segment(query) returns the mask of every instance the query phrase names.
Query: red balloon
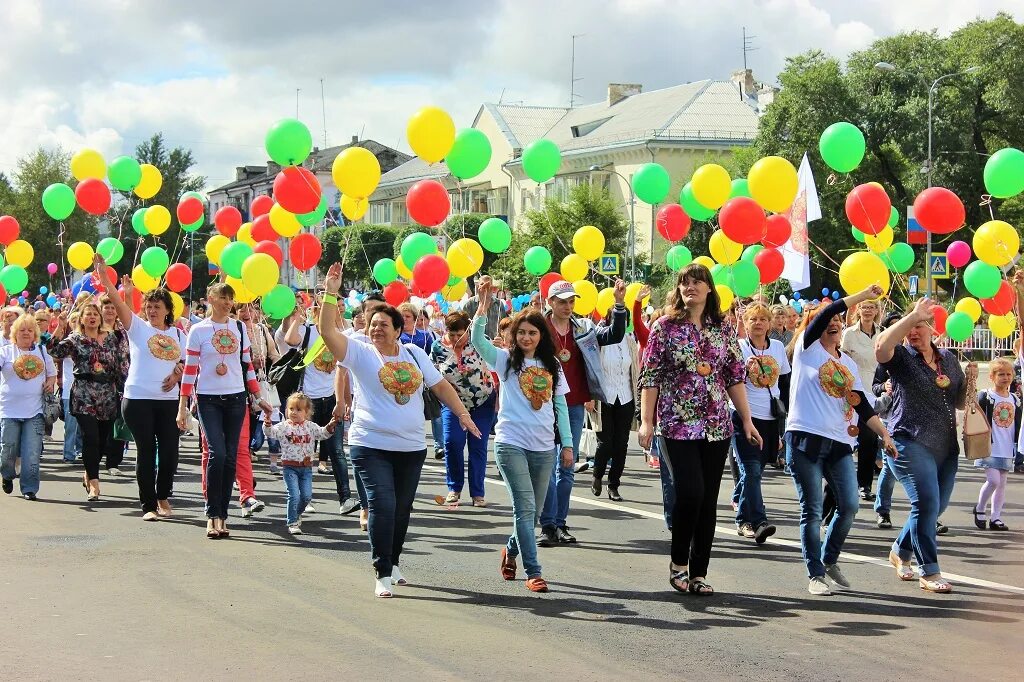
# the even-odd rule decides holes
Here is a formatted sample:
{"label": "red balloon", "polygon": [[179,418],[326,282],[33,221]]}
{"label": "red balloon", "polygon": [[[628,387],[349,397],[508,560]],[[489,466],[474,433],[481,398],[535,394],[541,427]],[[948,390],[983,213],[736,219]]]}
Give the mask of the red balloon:
{"label": "red balloon", "polygon": [[765,233],[766,217],[763,209],[752,198],[739,196],[729,200],[722,206],[719,216],[719,224],[724,234],[733,241],[742,244],[753,244],[761,240]]}
{"label": "red balloon", "polygon": [[242,216],[239,210],[233,206],[224,206],[217,211],[214,217],[214,224],[217,230],[223,235],[229,238],[233,237],[238,231],[243,223]]}
{"label": "red balloon", "polygon": [[938,234],[945,234],[953,232],[965,224],[966,216],[964,205],[957,195],[945,188],[939,187],[934,187],[923,190],[916,198],[913,205],[914,217],[924,230]]}
{"label": "red balloon", "polygon": [[778,248],[784,245],[790,239],[792,228],[791,223],[785,215],[777,214],[767,217],[764,237],[761,241],[766,248]]}
{"label": "red balloon", "polygon": [[103,181],[95,178],[89,178],[80,182],[75,189],[75,195],[78,205],[86,212],[92,215],[102,215],[109,210],[111,203],[111,197],[110,190]]}
{"label": "red balloon", "polygon": [[9,215],[0,216],[0,244],[6,246],[18,239],[20,232],[20,226],[16,218]]}
{"label": "red balloon", "polygon": [[438,180],[424,180],[414,184],[409,190],[407,196],[407,208],[409,216],[418,223],[427,227],[433,227],[441,224],[447,218],[451,208],[450,198],[447,190]]}
{"label": "red balloon", "polygon": [[422,288],[417,282],[414,277],[409,283],[409,290],[412,295],[420,298],[424,298],[428,297],[431,293]]}
{"label": "red balloon", "polygon": [[264,253],[271,256],[277,263],[279,267],[283,264],[284,259],[282,250],[278,244],[274,241],[259,241],[254,248],[254,253]]}
{"label": "red balloon", "polygon": [[[8,297],[7,293],[5,289],[1,283],[0,286],[0,302],[7,299]],[[13,305],[17,305],[16,299],[15,298],[15,303],[11,304]]]}
{"label": "red balloon", "polygon": [[784,257],[781,252],[774,248],[765,248],[758,252],[754,258],[754,263],[757,267],[759,271],[761,284],[767,284],[773,282],[781,276],[785,266],[785,262]]}
{"label": "red balloon", "polygon": [[204,215],[204,207],[202,201],[194,196],[188,196],[182,198],[176,208],[176,216],[180,225],[190,225],[200,220]]}
{"label": "red balloon", "polygon": [[934,318],[934,330],[940,335],[945,334],[946,328],[946,323],[949,314],[947,310],[939,305],[933,305],[931,308],[931,312]]}
{"label": "red balloon", "polygon": [[270,221],[269,216],[264,214],[256,218],[252,223],[251,234],[252,239],[258,242],[263,241],[275,241],[281,237],[273,228]]}
{"label": "red balloon", "polygon": [[891,201],[883,188],[876,184],[862,184],[857,186],[848,194],[845,205],[846,214],[851,224],[865,234],[875,235],[882,231],[887,225],[891,214]]}
{"label": "red balloon", "polygon": [[413,268],[413,281],[428,295],[440,291],[448,282],[450,275],[450,268],[445,258],[436,254],[428,254],[420,258]]}
{"label": "red balloon", "polygon": [[382,294],[389,305],[395,306],[399,305],[407,300],[409,295],[409,291],[405,284],[398,280],[395,280],[384,287]]}
{"label": "red balloon", "polygon": [[126,299],[123,287],[118,287],[118,293],[122,300],[126,302],[131,307],[133,311],[137,313],[141,311],[143,293],[139,289],[135,288],[132,289],[132,296],[130,302]]}
{"label": "red balloon", "polygon": [[691,226],[691,219],[679,204],[666,204],[657,212],[657,228],[659,233],[666,239],[673,242],[679,241],[685,238],[689,231]]}
{"label": "red balloon", "polygon": [[995,296],[980,301],[984,310],[990,314],[995,315],[1004,315],[1014,310],[1017,297],[1013,287],[1005,279],[1000,283],[1000,287]]}
{"label": "red balloon", "polygon": [[549,272],[541,277],[539,283],[539,289],[543,300],[546,301],[548,297],[548,290],[553,283],[564,279],[559,273],[553,272]]}
{"label": "red balloon", "polygon": [[[98,292],[106,292],[105,288],[101,283],[99,278],[94,271],[89,274],[91,285]],[[107,266],[107,275],[110,280],[115,283],[119,281],[119,277],[115,269],[111,266]]]}
{"label": "red balloon", "polygon": [[268,214],[274,203],[273,197],[262,195],[253,200],[250,206],[250,217],[254,220],[259,216]]}
{"label": "red balloon", "polygon": [[168,268],[165,274],[165,279],[167,288],[175,292],[180,292],[186,290],[192,282],[192,272],[190,268],[183,263],[175,263]]}
{"label": "red balloon", "polygon": [[311,234],[307,233],[303,233],[298,235],[292,239],[289,251],[289,256],[292,263],[297,269],[304,271],[308,270],[317,265],[322,253],[322,247],[318,238]]}
{"label": "red balloon", "polygon": [[285,209],[295,214],[304,214],[316,210],[320,202],[322,191],[318,180],[312,172],[300,166],[289,166],[280,171],[274,180],[273,189],[274,200]]}

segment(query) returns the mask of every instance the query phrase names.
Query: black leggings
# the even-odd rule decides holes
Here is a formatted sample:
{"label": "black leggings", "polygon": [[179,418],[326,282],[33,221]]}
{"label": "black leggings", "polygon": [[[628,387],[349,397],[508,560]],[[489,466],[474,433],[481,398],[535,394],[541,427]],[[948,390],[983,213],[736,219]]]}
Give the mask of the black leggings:
{"label": "black leggings", "polygon": [[113,420],[99,420],[94,416],[86,414],[75,414],[82,437],[82,459],[89,480],[99,479],[100,462],[105,447],[110,438],[113,426]]}
{"label": "black leggings", "polygon": [[687,566],[689,575],[695,577],[706,577],[713,542],[717,517],[717,503],[726,456],[729,446],[729,439],[719,441],[695,440],[677,440],[666,438],[668,463],[674,484],[676,499],[672,514],[672,541],[671,550],[673,563]]}
{"label": "black leggings", "polygon": [[879,440],[877,435],[868,428],[862,426],[857,436],[857,472],[858,488],[863,488],[870,491],[877,469],[875,464],[879,449]]}
{"label": "black leggings", "polygon": [[610,459],[611,465],[608,475],[608,487],[615,489],[619,487],[626,460],[626,453],[631,425],[634,418],[634,400],[625,404],[615,403],[616,404],[601,403],[601,430],[597,432],[598,445],[595,456],[594,477],[598,479],[603,478]]}
{"label": "black leggings", "polygon": [[179,460],[179,432],[176,422],[178,400],[126,399],[122,402],[122,413],[126,423],[133,435],[137,450],[136,463],[136,475],[139,491],[139,498],[143,512],[156,512],[158,500],[166,500],[172,495],[174,478]]}

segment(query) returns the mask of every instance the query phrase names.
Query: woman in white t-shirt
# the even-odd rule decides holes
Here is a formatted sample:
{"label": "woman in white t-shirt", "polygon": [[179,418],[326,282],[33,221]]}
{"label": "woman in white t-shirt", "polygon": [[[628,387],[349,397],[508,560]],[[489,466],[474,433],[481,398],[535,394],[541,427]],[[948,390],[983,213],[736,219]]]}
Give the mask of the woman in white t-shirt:
{"label": "woman in white t-shirt", "polygon": [[[161,287],[146,292],[141,299],[145,318],[138,317],[124,301],[131,299],[134,287],[131,277],[123,276],[122,283],[125,298],[113,294],[109,299],[127,336],[130,361],[122,405],[122,415],[133,436],[137,451],[136,476],[144,521],[155,521],[172,515],[170,502],[179,456],[179,432],[176,420],[179,386],[185,363],[185,335],[174,326],[173,301],[168,290]],[[115,290],[103,258],[98,253],[94,260],[96,276],[107,291]]]}
{"label": "woman in white t-shirt", "polygon": [[39,344],[39,331],[33,315],[24,314],[15,320],[10,328],[10,343],[0,347],[0,430],[0,473],[4,493],[12,493],[16,459],[21,458],[19,489],[25,500],[35,500],[40,486],[39,467],[44,435],[43,394],[54,389],[56,378],[56,370],[52,359]]}
{"label": "woman in white t-shirt", "polygon": [[375,593],[377,597],[392,597],[392,585],[406,585],[398,565],[409,523],[410,513],[426,452],[423,431],[424,412],[423,395],[424,386],[458,415],[461,426],[480,438],[480,433],[451,384],[444,380],[421,348],[399,343],[403,325],[402,314],[389,305],[378,309],[369,317],[369,344],[344,335],[337,327],[337,296],[341,280],[341,265],[336,263],[329,270],[325,282],[326,294],[323,301],[320,331],[327,348],[350,374],[354,395],[354,416],[349,434],[350,458],[356,473],[362,480],[368,497],[370,546],[376,576]]}
{"label": "woman in white t-shirt", "polygon": [[[849,307],[865,300],[878,298],[883,292],[880,286],[874,285],[859,293],[818,309],[806,315],[794,338],[794,354],[786,437],[787,461],[792,471],[801,511],[800,526],[802,552],[809,578],[808,592],[821,596],[831,595],[832,591],[825,579],[826,574],[839,589],[850,589],[850,584],[837,564],[842,546],[851,528],[858,506],[857,485],[852,453],[859,429],[866,426],[880,437],[887,452],[896,453],[895,446],[885,426],[875,414],[863,391],[856,362],[839,348],[845,313]],[[830,484],[836,497],[837,510],[826,530],[824,548],[820,537],[823,480]]]}

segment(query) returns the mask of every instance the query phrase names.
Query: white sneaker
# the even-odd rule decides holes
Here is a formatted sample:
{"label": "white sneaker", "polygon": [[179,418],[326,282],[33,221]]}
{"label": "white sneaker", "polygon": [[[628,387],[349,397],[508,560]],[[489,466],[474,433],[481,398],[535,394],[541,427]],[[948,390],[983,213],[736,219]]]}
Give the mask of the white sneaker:
{"label": "white sneaker", "polygon": [[298,524],[288,526],[288,532],[292,535],[301,535],[302,533],[301,527]]}
{"label": "white sneaker", "polygon": [[348,498],[340,506],[339,510],[341,515],[347,515],[353,513],[361,508],[360,502],[354,498]]}
{"label": "white sneaker", "polygon": [[375,596],[381,598],[389,598],[393,597],[392,588],[392,577],[384,577],[375,580]]}
{"label": "white sneaker", "polygon": [[120,477],[122,474],[121,469],[114,467],[107,469],[108,474],[113,477]]}
{"label": "white sneaker", "polygon": [[316,511],[311,501],[306,506],[302,512],[303,516],[304,515],[314,514]]}
{"label": "white sneaker", "polygon": [[808,592],[813,595],[820,596],[831,596],[832,592],[823,577],[814,577],[810,579],[808,586]]}
{"label": "white sneaker", "polygon": [[400,571],[398,566],[393,566],[391,577],[392,584],[395,586],[403,586],[408,585],[408,581],[404,577]]}
{"label": "white sneaker", "polygon": [[836,585],[840,590],[846,590],[851,588],[851,584],[842,572],[837,564],[827,565],[825,566],[826,574]]}

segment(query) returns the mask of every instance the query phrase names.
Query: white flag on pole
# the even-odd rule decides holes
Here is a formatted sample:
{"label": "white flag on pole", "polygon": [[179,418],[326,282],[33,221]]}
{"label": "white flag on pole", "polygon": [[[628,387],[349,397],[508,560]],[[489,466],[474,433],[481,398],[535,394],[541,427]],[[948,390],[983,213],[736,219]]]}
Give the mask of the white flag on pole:
{"label": "white flag on pole", "polygon": [[781,249],[785,262],[782,277],[789,280],[794,291],[808,287],[810,283],[810,265],[808,235],[808,223],[822,218],[819,200],[812,172],[807,155],[805,152],[798,171],[798,194],[787,214],[792,227],[791,238]]}

